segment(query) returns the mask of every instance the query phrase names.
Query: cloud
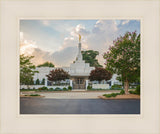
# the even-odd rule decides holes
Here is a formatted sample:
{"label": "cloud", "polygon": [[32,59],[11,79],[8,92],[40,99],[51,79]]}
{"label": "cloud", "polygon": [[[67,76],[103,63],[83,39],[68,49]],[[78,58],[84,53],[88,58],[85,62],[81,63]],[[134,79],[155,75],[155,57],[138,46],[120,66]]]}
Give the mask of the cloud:
{"label": "cloud", "polygon": [[20,32],[20,54],[31,55],[32,55],[32,54],[34,50],[34,48],[37,48],[36,43],[36,42],[31,40],[29,41],[25,39],[24,40],[24,36],[23,32]]}
{"label": "cloud", "polygon": [[[27,40],[23,37],[23,33],[20,33],[21,39],[21,50],[22,52],[27,54],[31,54],[34,56],[33,63],[36,65],[40,64],[47,61],[53,62],[57,67],[60,66],[69,66],[76,58],[78,50],[78,34],[81,34],[82,38],[82,50],[87,50],[91,49],[97,51],[99,51],[99,56],[97,56],[97,58],[100,63],[100,64],[104,65],[103,53],[107,51],[109,47],[117,37],[124,34],[127,30],[135,31],[135,26],[139,28],[139,22],[137,21],[131,21],[127,20],[121,21],[118,22],[113,20],[98,20],[90,31],[86,29],[85,25],[79,24],[78,24],[74,27],[69,27],[70,30],[66,36],[65,35],[62,42],[59,46],[55,44],[54,43],[55,48],[57,46],[58,48],[51,52],[45,49],[45,50],[38,45],[39,41],[38,43],[31,41]],[[52,26],[48,21],[42,21],[43,25],[47,25]],[[67,26],[58,26],[58,24],[55,24],[61,29],[59,33],[64,27],[67,28]]]}
{"label": "cloud", "polygon": [[126,21],[122,21],[122,25],[124,25],[130,22],[128,21],[130,20],[124,20]]}
{"label": "cloud", "polygon": [[42,24],[45,26],[49,26],[50,24],[51,23],[47,20],[42,20]]}
{"label": "cloud", "polygon": [[77,53],[78,52],[76,47],[68,47],[60,51],[57,51],[53,53],[51,53],[47,51],[45,51],[39,48],[35,48],[32,54],[35,57],[32,60],[32,62],[36,65],[37,65],[41,64],[47,61],[52,62],[54,64],[55,64],[56,67],[68,66],[76,59]]}

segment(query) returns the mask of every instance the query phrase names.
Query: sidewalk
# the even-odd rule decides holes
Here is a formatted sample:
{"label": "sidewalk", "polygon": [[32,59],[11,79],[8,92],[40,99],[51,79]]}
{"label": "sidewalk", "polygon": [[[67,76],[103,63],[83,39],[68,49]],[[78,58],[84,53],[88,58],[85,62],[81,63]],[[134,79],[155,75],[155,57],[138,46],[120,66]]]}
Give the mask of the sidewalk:
{"label": "sidewalk", "polygon": [[121,91],[92,91],[94,92],[90,91],[89,92],[83,91],[73,91],[71,92],[56,92],[58,93],[54,92],[50,92],[50,93],[45,92],[41,92],[37,93],[43,96],[45,96],[45,98],[61,99],[98,99],[98,96],[102,96],[104,94],[109,94],[115,92],[113,93],[117,93]]}

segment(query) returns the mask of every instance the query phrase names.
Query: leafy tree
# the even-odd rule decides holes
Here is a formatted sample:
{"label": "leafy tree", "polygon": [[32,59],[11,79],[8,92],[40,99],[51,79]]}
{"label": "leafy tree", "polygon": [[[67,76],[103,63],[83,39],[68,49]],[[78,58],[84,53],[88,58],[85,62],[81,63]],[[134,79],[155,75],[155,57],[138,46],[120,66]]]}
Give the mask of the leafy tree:
{"label": "leafy tree", "polygon": [[112,75],[110,72],[103,68],[98,67],[96,68],[95,69],[91,71],[89,78],[91,81],[97,80],[97,82],[98,80],[100,84],[100,81],[105,80],[106,80],[106,81],[111,79]]}
{"label": "leafy tree", "polygon": [[115,73],[119,75],[121,77],[117,78],[122,81],[124,84],[125,93],[128,94],[129,83],[136,82],[140,80],[140,33],[138,36],[136,32],[129,33],[131,32],[127,32],[124,36],[121,36],[114,41],[113,42],[114,45],[110,47],[108,52],[104,54],[104,59],[106,59],[106,69],[110,71],[111,73]]}
{"label": "leafy tree", "polygon": [[45,62],[45,63],[39,65],[36,67],[54,67],[55,65],[53,63],[49,62]]}
{"label": "leafy tree", "polygon": [[31,59],[35,56],[26,56],[23,54],[21,55],[20,56],[20,84],[23,85],[28,85],[33,84],[33,75],[36,73],[38,73],[38,71],[35,71],[35,66],[31,63]]}
{"label": "leafy tree", "polygon": [[99,55],[99,52],[97,51],[89,50],[87,51],[82,51],[83,60],[85,60],[85,62],[90,64],[90,66],[97,67],[102,67],[102,64],[101,66],[96,58],[97,55]]}
{"label": "leafy tree", "polygon": [[40,80],[38,78],[36,81],[36,85],[40,85]]}
{"label": "leafy tree", "polygon": [[69,76],[68,72],[67,72],[60,68],[57,69],[50,71],[51,72],[47,75],[46,75],[49,81],[61,82],[59,81],[67,79],[69,78]]}
{"label": "leafy tree", "polygon": [[45,85],[45,79],[43,77],[41,84],[41,85]]}

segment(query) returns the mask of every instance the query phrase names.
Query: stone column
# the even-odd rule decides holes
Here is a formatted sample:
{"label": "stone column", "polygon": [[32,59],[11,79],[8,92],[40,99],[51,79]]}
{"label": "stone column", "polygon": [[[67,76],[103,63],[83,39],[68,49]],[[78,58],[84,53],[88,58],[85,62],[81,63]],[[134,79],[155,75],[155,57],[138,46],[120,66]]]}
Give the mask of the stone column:
{"label": "stone column", "polygon": [[88,80],[86,80],[86,89],[87,91],[88,84]]}
{"label": "stone column", "polygon": [[49,86],[47,84],[47,82],[48,80],[46,76],[45,79],[45,87]]}

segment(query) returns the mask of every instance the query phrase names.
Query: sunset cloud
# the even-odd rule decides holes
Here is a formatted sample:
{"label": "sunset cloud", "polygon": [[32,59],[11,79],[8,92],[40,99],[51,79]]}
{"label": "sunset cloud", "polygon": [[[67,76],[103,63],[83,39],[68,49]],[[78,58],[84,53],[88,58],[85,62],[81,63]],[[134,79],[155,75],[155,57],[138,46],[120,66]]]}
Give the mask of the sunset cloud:
{"label": "sunset cloud", "polygon": [[[78,46],[78,35],[81,34],[82,38],[82,50],[87,50],[91,49],[94,50],[99,51],[100,55],[96,57],[100,63],[100,64],[104,65],[103,53],[107,51],[109,47],[118,36],[123,35],[126,31],[130,31],[131,32],[137,30],[139,33],[140,29],[140,22],[135,20],[131,21],[127,20],[118,21],[112,20],[108,20],[84,21],[51,21],[47,20],[47,21],[43,20],[39,25],[38,21],[36,26],[32,29],[29,30],[29,26],[22,26],[20,36],[21,40],[20,41],[20,48],[21,54],[24,53],[27,55],[31,55],[35,56],[32,62],[36,65],[40,64],[46,61],[49,61],[54,63],[57,67],[60,66],[69,66],[76,58],[78,50],[77,48]],[[36,41],[32,41],[35,39],[31,39],[35,36],[36,36]],[[28,28],[25,32],[25,34],[22,29],[25,29]],[[28,35],[24,38],[24,34]],[[37,33],[37,35],[32,35],[35,34]],[[34,20],[32,23],[34,24]],[[43,33],[45,32],[46,34]]]}

